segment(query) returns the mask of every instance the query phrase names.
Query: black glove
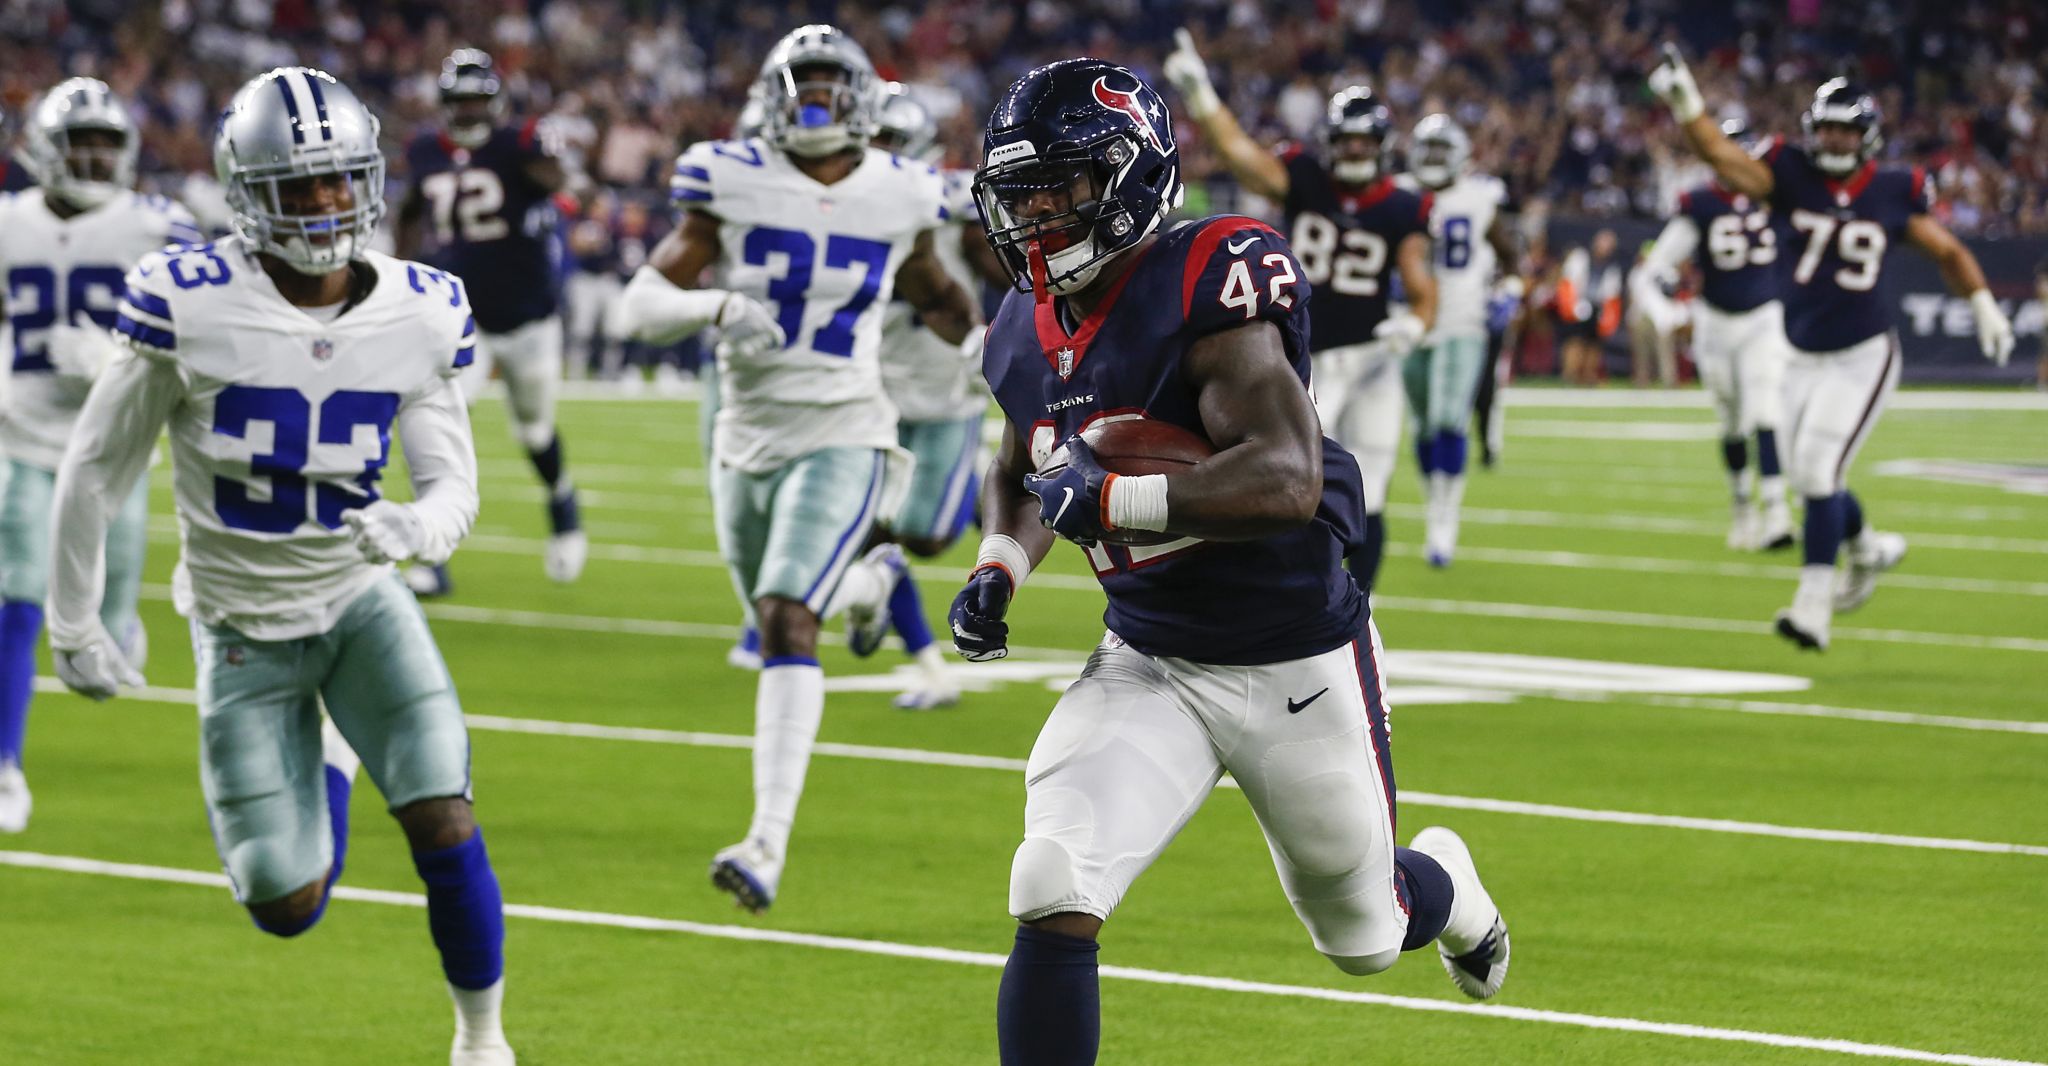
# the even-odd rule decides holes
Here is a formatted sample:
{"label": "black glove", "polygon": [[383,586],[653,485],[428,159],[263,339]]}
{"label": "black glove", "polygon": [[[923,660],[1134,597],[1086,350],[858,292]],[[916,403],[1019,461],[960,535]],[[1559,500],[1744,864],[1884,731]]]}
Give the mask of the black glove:
{"label": "black glove", "polygon": [[1102,519],[1102,496],[1109,476],[1086,443],[1075,435],[1061,446],[1065,461],[1042,474],[1027,474],[1024,479],[1025,488],[1039,498],[1042,524],[1062,537],[1084,546],[1093,546],[1104,534]]}
{"label": "black glove", "polygon": [[970,662],[991,661],[1007,657],[1007,627],[1003,620],[1015,590],[1010,574],[1000,565],[986,564],[975,570],[954,600],[949,613],[949,621],[957,653]]}

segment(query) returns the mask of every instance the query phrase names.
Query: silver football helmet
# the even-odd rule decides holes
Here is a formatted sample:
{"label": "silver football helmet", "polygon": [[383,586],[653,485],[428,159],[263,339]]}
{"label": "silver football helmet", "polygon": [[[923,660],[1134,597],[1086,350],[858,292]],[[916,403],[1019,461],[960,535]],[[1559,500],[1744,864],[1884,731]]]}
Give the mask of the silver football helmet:
{"label": "silver football helmet", "polygon": [[[26,133],[28,155],[32,170],[45,191],[81,211],[97,207],[134,185],[140,138],[126,108],[103,81],[80,77],[67,80],[50,89],[34,107]],[[73,143],[73,134],[88,131],[105,131],[119,137],[116,144],[103,146]]]}
{"label": "silver football helmet", "polygon": [[[214,148],[217,176],[226,193],[237,233],[257,249],[280,259],[297,272],[318,277],[333,272],[364,253],[383,215],[385,162],[378,140],[380,122],[349,89],[325,72],[305,67],[276,68],[249,81],[238,91],[221,117]],[[287,201],[302,198],[309,178],[339,177],[338,209],[317,213],[288,209]]]}
{"label": "silver football helmet", "polygon": [[1440,190],[1449,186],[1462,174],[1470,159],[1471,143],[1467,132],[1446,114],[1438,113],[1426,116],[1417,123],[1411,134],[1411,169],[1418,181],[1429,188]]}
{"label": "silver football helmet", "polygon": [[876,73],[864,49],[841,30],[826,24],[811,24],[794,29],[777,43],[762,65],[754,90],[764,108],[762,135],[777,148],[794,155],[816,158],[865,145],[874,132],[878,97]]}
{"label": "silver football helmet", "polygon": [[908,94],[901,83],[887,82],[877,116],[877,128],[873,138],[874,146],[905,157],[928,163],[936,162],[943,150],[937,142],[938,132],[937,123],[925,107]]}

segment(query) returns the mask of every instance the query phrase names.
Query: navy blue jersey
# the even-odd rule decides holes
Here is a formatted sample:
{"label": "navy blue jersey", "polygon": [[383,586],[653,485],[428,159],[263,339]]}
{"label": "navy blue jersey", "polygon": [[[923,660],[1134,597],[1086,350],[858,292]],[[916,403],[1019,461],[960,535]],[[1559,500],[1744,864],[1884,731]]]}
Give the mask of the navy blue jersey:
{"label": "navy blue jersey", "polygon": [[1709,182],[1680,194],[1678,212],[1695,223],[1700,236],[1693,255],[1702,279],[1702,298],[1716,310],[1733,313],[1751,310],[1778,298],[1776,235],[1768,207]]}
{"label": "navy blue jersey", "polygon": [[465,281],[479,326],[488,333],[504,333],[557,312],[560,248],[552,191],[529,177],[527,164],[549,155],[533,119],[519,126],[495,128],[485,144],[471,152],[438,133],[416,138],[406,153],[416,194],[423,197],[431,227],[433,248],[426,259]]}
{"label": "navy blue jersey", "polygon": [[[983,369],[995,397],[1038,468],[1045,468],[1057,445],[1096,420],[1141,417],[1161,420],[1206,436],[1196,393],[1181,368],[1185,353],[1204,336],[1258,319],[1279,327],[1292,366],[1307,388],[1309,286],[1283,237],[1262,222],[1239,216],[1221,216],[1175,228],[1141,251],[1096,310],[1073,331],[1064,327],[1058,302],[1011,292],[988,329]],[[1359,638],[1368,605],[1341,560],[1363,540],[1363,487],[1356,461],[1339,444],[1323,440],[1324,492],[1315,520],[1289,532],[1257,541],[1207,542],[1186,538],[1150,548],[1100,544],[1087,553],[1109,600],[1104,622],[1130,645],[1145,653],[1223,665],[1261,664],[1313,656]]]}
{"label": "navy blue jersey", "polygon": [[1431,195],[1397,187],[1389,176],[1360,187],[1338,184],[1319,157],[1292,147],[1281,154],[1290,181],[1283,208],[1292,249],[1317,297],[1316,351],[1371,342],[1374,329],[1385,319],[1398,272],[1393,269],[1401,242],[1413,233],[1428,234]]}
{"label": "navy blue jersey", "polygon": [[1910,218],[1931,212],[1931,186],[1921,168],[1881,167],[1871,161],[1844,180],[1831,178],[1814,165],[1805,149],[1777,138],[1762,157],[1773,173],[1772,207],[1783,247],[1780,258],[1787,339],[1797,348],[1809,352],[1829,352],[1847,348],[1893,328],[1892,301],[1883,274],[1884,256],[1903,236]]}

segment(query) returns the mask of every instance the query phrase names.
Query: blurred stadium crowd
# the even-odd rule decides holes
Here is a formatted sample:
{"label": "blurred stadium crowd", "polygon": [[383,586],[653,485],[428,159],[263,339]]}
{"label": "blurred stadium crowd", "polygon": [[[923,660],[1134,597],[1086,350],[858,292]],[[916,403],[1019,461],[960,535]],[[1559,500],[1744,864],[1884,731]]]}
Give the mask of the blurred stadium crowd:
{"label": "blurred stadium crowd", "polygon": [[[582,285],[598,305],[667,227],[665,170],[683,145],[729,132],[763,54],[790,25],[829,18],[865,44],[883,76],[909,82],[938,117],[951,165],[974,164],[982,121],[998,92],[1021,72],[1051,59],[1085,53],[1115,58],[1154,78],[1176,27],[1191,27],[1228,102],[1255,136],[1271,141],[1313,137],[1332,87],[1360,80],[1376,86],[1406,126],[1429,111],[1448,110],[1476,134],[1475,161],[1507,180],[1530,234],[1554,218],[1657,218],[1703,171],[1681,153],[1669,120],[1642,85],[1659,42],[1677,39],[1694,58],[1710,102],[1740,101],[1754,129],[1797,134],[1799,114],[1819,80],[1847,72],[1878,88],[1885,111],[1886,156],[1921,163],[1937,176],[1942,220],[1961,235],[2048,236],[2048,5],[2034,0],[1742,0],[1707,5],[1676,0],[1042,0],[993,5],[971,0],[838,3],[791,0],[451,0],[0,0],[0,96],[12,145],[23,110],[39,90],[72,73],[100,76],[144,112],[144,183],[209,214],[212,120],[233,89],[254,71],[299,61],[335,72],[386,118],[394,195],[405,178],[399,144],[438,120],[434,79],[442,57],[461,44],[484,47],[496,57],[517,114],[545,116],[569,154],[596,182],[568,233],[570,288]],[[1233,208],[1260,214],[1183,122],[1190,214]],[[590,351],[582,359],[617,362],[619,353]]]}

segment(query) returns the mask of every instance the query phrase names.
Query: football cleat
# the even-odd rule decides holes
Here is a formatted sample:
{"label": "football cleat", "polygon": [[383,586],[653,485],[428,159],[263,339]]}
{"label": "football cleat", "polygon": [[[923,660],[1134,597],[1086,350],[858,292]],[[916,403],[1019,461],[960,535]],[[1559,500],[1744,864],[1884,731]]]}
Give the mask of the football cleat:
{"label": "football cleat", "polygon": [[1760,547],[1759,517],[1752,505],[1745,501],[1734,504],[1730,525],[1725,542],[1727,549],[1735,551],[1755,551]]}
{"label": "football cleat", "polygon": [[912,711],[934,710],[957,704],[961,695],[960,690],[953,685],[921,681],[916,687],[901,693],[893,699],[893,705],[898,709]]}
{"label": "football cleat", "polygon": [[405,584],[420,600],[444,597],[453,593],[452,579],[445,564],[431,566],[415,564],[402,571]]}
{"label": "football cleat", "polygon": [[756,914],[764,912],[772,905],[784,860],[772,851],[767,841],[755,837],[719,851],[709,869],[713,886],[733,896],[737,906]]}
{"label": "football cleat", "polygon": [[1846,564],[1833,596],[1833,609],[1836,613],[1853,611],[1864,605],[1874,593],[1878,576],[1898,565],[1905,557],[1907,546],[1904,536],[1897,533],[1872,531],[1859,538],[1859,546],[1852,546],[1846,554]]}
{"label": "football cleat", "polygon": [[573,583],[580,576],[588,556],[588,542],[586,534],[579,529],[551,535],[544,550],[544,569],[550,579],[559,583]]}
{"label": "football cleat", "polygon": [[846,609],[848,647],[856,656],[865,658],[875,654],[890,631],[891,625],[887,607],[889,596],[908,572],[908,565],[900,547],[892,543],[876,545],[857,565],[884,570],[882,595],[875,601],[848,603]]}
{"label": "football cleat", "polygon": [[516,1066],[516,1056],[507,1042],[500,1036],[492,1040],[473,1042],[458,1039],[450,1054],[450,1066]]}
{"label": "football cleat", "polygon": [[726,654],[726,662],[732,668],[749,671],[760,671],[763,666],[763,658],[761,652],[761,640],[759,630],[750,624],[742,627],[741,636]]}
{"label": "football cleat", "polygon": [[1792,547],[1797,542],[1796,529],[1788,506],[1781,500],[1766,507],[1760,517],[1755,539],[1755,550],[1778,551]]}
{"label": "football cleat", "polygon": [[1431,547],[1425,551],[1425,557],[1429,566],[1439,569],[1448,568],[1452,561],[1452,555],[1435,547]]}
{"label": "football cleat", "polygon": [[1832,612],[1824,606],[1816,610],[1811,608],[1803,609],[1796,601],[1793,606],[1777,613],[1775,624],[1777,633],[1806,650],[1825,651],[1829,643]]}
{"label": "football cleat", "polygon": [[1494,997],[1504,983],[1509,966],[1510,942],[1505,920],[1480,881],[1467,846],[1453,830],[1438,826],[1424,829],[1411,841],[1410,847],[1436,860],[1450,877],[1455,891],[1450,918],[1436,942],[1445,970],[1462,993],[1475,1000]]}
{"label": "football cleat", "polygon": [[23,772],[19,766],[10,762],[0,763],[0,833],[22,833],[28,825],[32,807],[32,798]]}

